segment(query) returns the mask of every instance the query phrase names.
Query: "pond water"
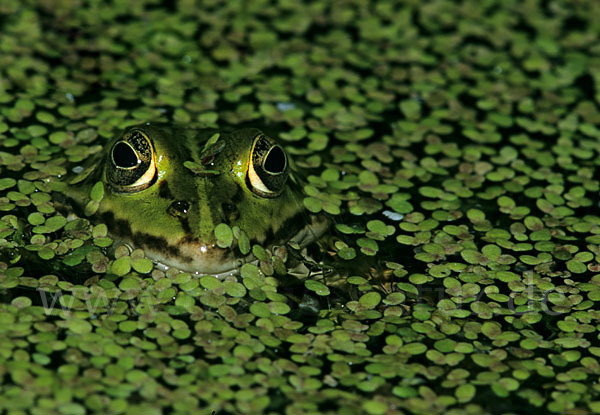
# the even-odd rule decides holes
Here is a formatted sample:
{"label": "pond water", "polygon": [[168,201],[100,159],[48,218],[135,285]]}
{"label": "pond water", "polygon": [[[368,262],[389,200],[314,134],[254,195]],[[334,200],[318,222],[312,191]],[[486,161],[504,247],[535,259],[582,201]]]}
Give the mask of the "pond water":
{"label": "pond water", "polygon": [[[486,1],[226,1],[158,1],[4,0],[0,5],[0,336],[0,414],[371,414],[599,414],[600,222],[598,169],[600,153],[598,2]],[[299,206],[332,223],[325,236],[307,247],[261,245],[243,235],[251,230],[218,228],[218,242],[254,256],[237,274],[218,277],[156,266],[141,248],[131,251],[113,238],[109,223],[80,211],[77,218],[55,190],[74,167],[78,171],[101,153],[109,141],[128,127],[148,122],[230,130],[255,126],[277,140],[289,155],[298,174]]]}

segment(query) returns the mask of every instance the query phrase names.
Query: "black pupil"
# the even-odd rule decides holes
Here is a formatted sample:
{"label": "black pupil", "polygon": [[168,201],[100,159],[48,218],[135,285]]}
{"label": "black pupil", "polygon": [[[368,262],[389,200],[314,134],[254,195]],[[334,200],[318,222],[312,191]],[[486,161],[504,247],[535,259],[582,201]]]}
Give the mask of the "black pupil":
{"label": "black pupil", "polygon": [[286,163],[286,157],[284,151],[280,147],[276,146],[271,149],[266,158],[263,165],[264,170],[274,174],[281,173],[284,171]]}
{"label": "black pupil", "polygon": [[114,146],[113,151],[113,159],[116,166],[124,168],[130,168],[136,166],[138,163],[138,158],[134,150],[128,145],[122,142],[119,142]]}

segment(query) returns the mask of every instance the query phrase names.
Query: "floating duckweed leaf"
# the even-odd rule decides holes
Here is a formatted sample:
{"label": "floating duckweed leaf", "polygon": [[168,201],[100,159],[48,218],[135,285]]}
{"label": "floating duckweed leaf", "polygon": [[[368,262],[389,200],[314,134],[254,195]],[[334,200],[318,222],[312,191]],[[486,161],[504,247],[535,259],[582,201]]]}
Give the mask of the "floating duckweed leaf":
{"label": "floating duckweed leaf", "polygon": [[538,231],[542,229],[543,228],[543,224],[541,220],[539,218],[531,216],[529,216],[525,218],[524,223],[526,227],[530,230],[534,231]]}
{"label": "floating duckweed leaf", "polygon": [[87,216],[91,216],[95,214],[99,207],[99,202],[98,202],[94,200],[90,200],[86,205],[84,209],[84,214]]}
{"label": "floating duckweed leaf", "polygon": [[92,237],[95,238],[100,238],[105,237],[108,233],[108,227],[104,224],[99,224],[95,226],[94,225],[92,232]]}
{"label": "floating duckweed leaf", "polygon": [[15,186],[17,182],[16,180],[12,178],[4,177],[5,178],[0,178],[0,191],[2,191],[10,188]]}
{"label": "floating duckweed leaf", "polygon": [[574,259],[573,259],[566,262],[567,269],[572,272],[578,274],[583,273],[587,271],[587,268],[585,264],[581,262]]}
{"label": "floating duckweed leaf", "polygon": [[66,132],[62,131],[58,131],[53,133],[49,135],[49,141],[53,144],[60,144],[67,141],[70,137],[70,135]]}
{"label": "floating duckweed leaf", "polygon": [[375,255],[377,252],[379,248],[378,247],[377,242],[371,239],[363,238],[358,238],[357,243],[361,249],[361,253],[362,252],[367,255]]}
{"label": "floating duckweed leaf", "polygon": [[237,244],[241,254],[246,256],[250,252],[251,246],[250,241],[247,235],[243,230],[236,226],[235,225],[232,229],[234,237],[237,239]]}
{"label": "floating duckweed leaf", "polygon": [[258,259],[262,261],[268,261],[269,257],[266,251],[262,246],[256,244],[252,246],[252,252],[254,256]]}
{"label": "floating duckweed leaf", "polygon": [[364,233],[364,229],[359,228],[351,226],[344,224],[336,224],[335,227],[336,229],[345,234],[357,234]]}
{"label": "floating duckweed leaf", "polygon": [[207,275],[200,278],[200,284],[205,288],[210,290],[214,290],[222,285],[222,282],[217,278],[216,277]]}
{"label": "floating duckweed leaf", "polygon": [[197,117],[199,122],[204,124],[213,125],[217,122],[218,118],[218,114],[215,112],[208,112],[201,114]]}
{"label": "floating duckweed leaf", "polygon": [[383,402],[372,400],[370,400],[363,403],[362,408],[365,412],[366,413],[370,415],[381,415],[385,414],[388,408],[386,404]]}
{"label": "floating duckweed leaf", "polygon": [[261,274],[260,270],[258,268],[255,264],[247,263],[242,265],[240,269],[240,273],[242,277],[247,278],[260,278]]}
{"label": "floating duckweed leaf", "polygon": [[218,141],[220,137],[220,133],[215,133],[206,141],[203,151],[205,150],[214,144]]}
{"label": "floating duckweed leaf", "polygon": [[37,112],[36,113],[36,119],[41,122],[48,124],[52,124],[51,125],[55,123],[56,119],[52,114],[46,111],[39,111]]}
{"label": "floating duckweed leaf", "polygon": [[326,181],[331,182],[337,182],[339,179],[340,174],[339,170],[338,170],[334,168],[328,168],[324,170],[323,170],[321,174],[321,178]]}
{"label": "floating duckweed leaf", "polygon": [[386,205],[398,213],[403,214],[409,213],[413,211],[413,205],[406,200],[406,196],[399,194],[394,194],[386,203]]}
{"label": "floating duckweed leaf", "polygon": [[217,309],[224,304],[225,304],[226,300],[224,296],[215,294],[216,293],[210,292],[209,293],[200,297],[200,302],[205,306]]}
{"label": "floating duckweed leaf", "polygon": [[214,232],[216,239],[217,245],[222,248],[228,248],[232,246],[233,240],[233,231],[228,225],[224,223],[220,223],[215,227]]}
{"label": "floating duckweed leaf", "polygon": [[267,318],[271,315],[271,312],[266,304],[262,302],[254,302],[250,307],[250,312],[254,315],[258,317]]}
{"label": "floating duckweed leaf", "polygon": [[137,323],[133,321],[123,321],[119,323],[119,330],[126,333],[130,333],[136,330],[137,330]]}
{"label": "floating duckweed leaf", "polygon": [[346,244],[339,242],[335,244],[338,249],[337,253],[339,257],[345,260],[350,260],[355,258],[356,256],[356,251],[354,248],[350,247],[349,248]]}
{"label": "floating duckweed leaf", "polygon": [[[139,290],[140,288],[140,284],[138,279],[133,277],[127,277],[129,278],[125,278],[119,283],[119,288],[124,291],[133,290]],[[129,259],[129,257],[121,257],[124,258]]]}
{"label": "floating duckweed leaf", "polygon": [[38,251],[38,256],[43,259],[46,260],[48,260],[54,258],[55,254],[54,250],[53,250],[49,247],[45,246],[47,247],[43,247],[39,250]]}
{"label": "floating duckweed leaf", "polygon": [[94,241],[94,245],[95,245],[102,248],[110,247],[108,246],[112,245],[113,240],[111,238],[107,237],[102,237],[100,238],[95,238]]}
{"label": "floating duckweed leaf", "polygon": [[246,288],[241,284],[236,282],[226,281],[223,284],[225,291],[229,296],[234,297],[243,297],[246,293]]}
{"label": "floating duckweed leaf", "polygon": [[370,292],[365,294],[360,297],[359,301],[365,308],[370,309],[371,309],[375,307],[380,303],[381,299],[381,295],[377,292]]}
{"label": "floating duckweed leaf", "polygon": [[469,209],[467,212],[467,216],[471,222],[476,223],[478,223],[484,220],[485,220],[485,214],[481,211],[477,209]]}
{"label": "floating duckweed leaf", "polygon": [[404,114],[407,119],[415,119],[419,117],[421,112],[421,105],[419,101],[415,99],[407,99],[409,100],[404,100],[399,103],[400,109]]}
{"label": "floating duckweed leaf", "polygon": [[92,326],[88,321],[81,319],[69,319],[71,320],[67,320],[67,326],[69,329],[71,331],[78,334],[83,334],[90,333],[92,330]]}
{"label": "floating duckweed leaf", "polygon": [[45,224],[45,225],[48,229],[49,232],[55,232],[64,227],[67,221],[65,217],[58,215],[46,219]]}
{"label": "floating duckweed leaf", "polygon": [[401,349],[402,351],[412,355],[424,354],[427,349],[427,347],[425,344],[414,342],[415,343],[410,343],[403,345]]}
{"label": "floating duckweed leaf", "polygon": [[593,290],[588,293],[588,298],[593,301],[600,301],[600,289],[595,289],[597,290]]}
{"label": "floating duckweed leaf", "polygon": [[372,232],[375,233],[385,236],[393,235],[395,231],[393,226],[387,225],[383,222],[378,220],[374,220],[367,222],[367,229]]}
{"label": "floating duckweed leaf", "polygon": [[360,183],[364,185],[371,186],[377,185],[379,182],[379,180],[376,174],[372,172],[367,170],[363,170],[359,175],[358,178]]}
{"label": "floating duckweed leaf", "polygon": [[494,261],[496,261],[501,254],[501,249],[496,245],[488,244],[482,248],[482,254],[486,256],[489,260]]}
{"label": "floating duckweed leaf", "polygon": [[131,265],[136,272],[138,272],[142,274],[146,274],[151,272],[153,268],[153,262],[150,260],[146,258],[136,258],[131,260]]}
{"label": "floating duckweed leaf", "polygon": [[32,137],[38,137],[46,134],[48,130],[47,129],[46,127],[39,125],[31,125],[27,127],[27,130]]}
{"label": "floating duckweed leaf", "polygon": [[441,197],[443,195],[443,191],[440,189],[428,186],[424,186],[420,188],[419,187],[419,192],[422,196],[436,199]]}
{"label": "floating duckweed leaf", "polygon": [[6,195],[7,198],[12,201],[18,206],[27,206],[30,204],[29,199],[26,195],[20,192],[13,191],[9,191]]}
{"label": "floating duckweed leaf", "polygon": [[32,304],[32,300],[26,297],[16,297],[11,301],[11,305],[19,309],[24,308],[30,307]]}
{"label": "floating duckweed leaf", "polygon": [[102,182],[96,182],[92,187],[90,191],[90,197],[92,201],[101,202],[104,196],[104,186]]}
{"label": "floating duckweed leaf", "polygon": [[112,264],[111,268],[111,272],[119,276],[123,276],[130,272],[131,268],[131,258],[128,256],[124,256],[115,260]]}
{"label": "floating duckweed leaf", "polygon": [[306,129],[299,127],[298,128],[294,128],[290,131],[288,132],[284,132],[279,135],[283,140],[290,141],[296,141],[300,140],[305,137],[307,133]]}
{"label": "floating duckweed leaf", "polygon": [[368,280],[362,277],[358,276],[351,276],[347,278],[348,283],[356,285],[363,285],[368,284]]}
{"label": "floating duckweed leaf", "polygon": [[481,256],[479,252],[474,250],[468,249],[466,249],[460,252],[461,256],[467,263],[473,264],[477,264],[480,262]]}
{"label": "floating duckweed leaf", "polygon": [[303,200],[304,207],[313,213],[318,213],[323,209],[321,200],[314,197],[305,197]]}
{"label": "floating duckweed leaf", "polygon": [[34,213],[29,214],[28,219],[27,217],[29,223],[33,225],[40,225],[44,223],[45,222],[45,218],[41,213],[37,212],[32,212]]}
{"label": "floating duckweed leaf", "polygon": [[476,391],[476,387],[474,385],[470,384],[464,384],[456,388],[455,395],[459,402],[468,402],[472,400],[475,395]]}
{"label": "floating duckweed leaf", "polygon": [[184,329],[177,329],[172,332],[173,337],[174,337],[181,340],[189,338],[191,334],[191,330],[190,330],[186,328],[182,328]]}
{"label": "floating duckweed leaf", "polygon": [[33,182],[26,180],[18,180],[17,184],[18,190],[19,192],[24,194],[27,195],[31,195],[36,189],[35,185]]}
{"label": "floating duckweed leaf", "polygon": [[315,280],[306,280],[304,284],[306,288],[314,292],[318,295],[322,296],[326,296],[330,294],[330,292],[329,288],[325,285]]}
{"label": "floating duckweed leaf", "polygon": [[282,315],[286,314],[290,312],[290,307],[286,304],[282,302],[273,302],[268,305],[271,312],[271,313],[275,314]]}
{"label": "floating duckweed leaf", "polygon": [[513,378],[501,378],[496,382],[492,383],[492,389],[498,396],[503,397],[508,396],[511,391],[517,390],[519,386],[519,382]]}
{"label": "floating duckweed leaf", "polygon": [[404,294],[400,292],[396,292],[390,294],[386,296],[384,300],[383,299],[384,304],[391,305],[396,305],[404,303],[404,302],[406,298]]}

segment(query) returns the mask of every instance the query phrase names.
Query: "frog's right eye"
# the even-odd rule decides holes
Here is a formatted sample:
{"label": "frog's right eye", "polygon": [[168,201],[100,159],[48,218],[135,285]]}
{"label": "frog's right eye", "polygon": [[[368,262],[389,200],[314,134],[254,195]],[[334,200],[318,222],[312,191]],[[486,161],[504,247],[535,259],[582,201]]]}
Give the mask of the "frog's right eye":
{"label": "frog's right eye", "polygon": [[142,130],[132,130],[125,133],[119,140],[115,142],[110,150],[109,157],[109,163],[107,167],[107,179],[116,191],[121,192],[136,192],[145,189],[155,182],[157,173],[155,162],[153,146],[148,136]]}
{"label": "frog's right eye", "polygon": [[277,144],[260,132],[253,141],[246,179],[247,185],[253,192],[259,196],[267,198],[272,198],[276,197],[283,192],[286,181],[288,177],[288,160],[285,151]]}

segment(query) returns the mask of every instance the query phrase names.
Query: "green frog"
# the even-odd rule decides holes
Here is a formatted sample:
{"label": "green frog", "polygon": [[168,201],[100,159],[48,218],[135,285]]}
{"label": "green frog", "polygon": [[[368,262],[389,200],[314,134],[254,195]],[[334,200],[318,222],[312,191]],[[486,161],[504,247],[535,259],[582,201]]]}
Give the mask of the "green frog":
{"label": "green frog", "polygon": [[226,133],[213,130],[193,129],[147,123],[126,129],[108,144],[93,164],[67,179],[63,192],[72,203],[84,209],[88,215],[97,217],[107,225],[110,235],[133,248],[142,248],[148,257],[164,268],[173,267],[186,271],[204,274],[225,275],[232,273],[251,258],[235,249],[219,247],[213,230],[221,223],[243,230],[251,242],[270,247],[292,241],[304,247],[320,236],[326,228],[326,219],[308,213],[303,206],[301,185],[290,168],[290,160],[283,147],[258,129],[248,128]]}

